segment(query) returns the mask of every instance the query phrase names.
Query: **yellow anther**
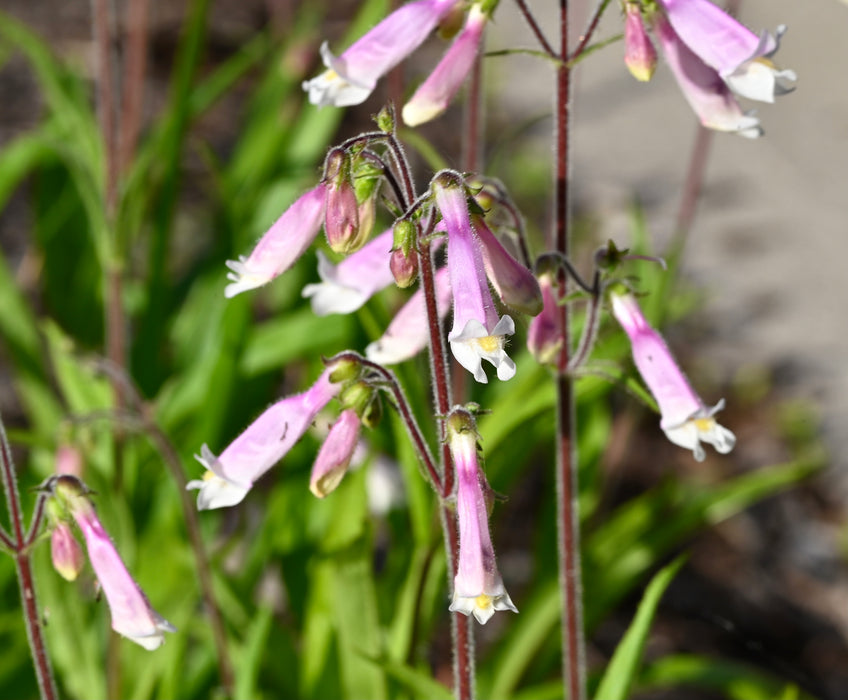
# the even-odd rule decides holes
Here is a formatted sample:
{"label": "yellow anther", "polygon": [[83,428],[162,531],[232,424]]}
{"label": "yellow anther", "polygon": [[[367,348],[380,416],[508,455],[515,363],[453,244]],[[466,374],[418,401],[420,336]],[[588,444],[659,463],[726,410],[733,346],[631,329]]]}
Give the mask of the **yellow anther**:
{"label": "yellow anther", "polygon": [[502,346],[502,336],[484,336],[476,339],[477,343],[484,352],[491,353],[499,350]]}
{"label": "yellow anther", "polygon": [[477,608],[484,609],[488,609],[492,604],[492,598],[485,594],[480,594],[475,600],[475,604]]}
{"label": "yellow anther", "polygon": [[703,418],[695,419],[694,423],[699,432],[710,432],[715,427],[715,421],[712,417]]}

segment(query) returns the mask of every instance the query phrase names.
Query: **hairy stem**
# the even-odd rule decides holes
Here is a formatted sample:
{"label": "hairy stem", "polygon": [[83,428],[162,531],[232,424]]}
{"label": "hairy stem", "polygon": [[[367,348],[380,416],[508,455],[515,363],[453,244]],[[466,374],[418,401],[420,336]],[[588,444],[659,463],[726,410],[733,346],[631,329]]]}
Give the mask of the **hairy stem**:
{"label": "hairy stem", "polygon": [[[603,14],[611,0],[600,0],[591,18],[585,31],[581,36],[579,40],[578,45],[575,49],[572,55],[568,57],[568,61],[572,63],[580,57],[587,48],[592,37]],[[567,52],[562,55],[566,56]]]}
{"label": "hairy stem", "polygon": [[[449,586],[452,586],[458,563],[458,537],[455,513],[443,502],[453,494],[455,479],[453,462],[445,437],[444,421],[452,404],[450,377],[447,359],[447,347],[437,309],[434,275],[434,268],[429,241],[421,235],[420,223],[416,223],[418,246],[419,278],[424,294],[429,336],[431,374],[433,378],[437,428],[441,444],[442,502],[441,513],[448,565]],[[473,638],[470,620],[459,612],[452,615],[452,632],[454,667],[454,693],[457,700],[471,700],[474,696],[474,663]],[[411,173],[400,144],[395,136],[391,135],[388,142],[399,171],[408,206],[415,201],[415,190]]]}
{"label": "hairy stem", "polygon": [[[568,700],[586,700],[586,681],[583,634],[578,499],[573,382],[568,373],[570,349],[570,307],[564,303],[559,306],[564,337],[557,361],[556,392],[556,466],[559,572],[562,603],[562,643],[564,683]],[[571,70],[568,64],[568,1],[560,0],[560,57],[562,61],[556,72],[554,135],[555,172],[553,226],[553,249],[565,258],[569,256],[569,205],[568,198]],[[561,301],[568,293],[568,277],[562,268],[559,274],[558,293]]]}
{"label": "hairy stem", "polygon": [[15,554],[16,571],[20,587],[26,630],[40,694],[41,700],[53,700],[58,697],[44,638],[42,626],[39,614],[34,579],[24,529],[24,521],[13,460],[2,420],[0,418],[0,477],[2,481],[13,532],[13,538],[10,543]]}
{"label": "hairy stem", "polygon": [[521,12],[540,45],[546,54],[553,58],[558,58],[558,54],[544,35],[534,16],[524,0],[516,0],[516,4]]}

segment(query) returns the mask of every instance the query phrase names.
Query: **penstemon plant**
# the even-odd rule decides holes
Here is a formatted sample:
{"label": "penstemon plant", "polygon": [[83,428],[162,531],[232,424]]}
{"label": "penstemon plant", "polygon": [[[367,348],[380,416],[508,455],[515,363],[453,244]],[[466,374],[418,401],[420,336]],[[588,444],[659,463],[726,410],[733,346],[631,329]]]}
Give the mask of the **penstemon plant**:
{"label": "penstemon plant", "polygon": [[[661,412],[660,427],[671,442],[705,460],[704,442],[723,455],[734,449],[735,435],[715,420],[723,399],[711,408],[699,397],[637,300],[652,291],[630,273],[634,265],[653,266],[648,280],[666,274],[664,260],[606,244],[595,252],[588,275],[574,262],[571,215],[570,121],[574,67],[591,55],[600,18],[614,4],[601,0],[576,44],[570,45],[571,16],[567,0],[560,0],[557,41],[551,42],[524,0],[515,0],[552,68],[554,91],[551,229],[543,245],[528,236],[523,217],[503,184],[481,168],[478,136],[482,128],[481,53],[486,26],[495,18],[498,0],[413,0],[382,18],[337,56],[324,41],[319,54],[326,70],[301,85],[319,115],[372,100],[379,83],[438,30],[454,39],[440,61],[404,104],[391,100],[375,115],[375,129],[356,134],[325,150],[321,176],[302,188],[257,243],[208,277],[207,294],[228,305],[204,318],[204,331],[236,348],[238,330],[220,337],[215,326],[226,322],[248,334],[248,296],[270,293],[286,279],[309,304],[312,314],[339,324],[354,312],[370,326],[366,342],[322,346],[322,366],[308,365],[310,388],[277,398],[221,445],[221,417],[200,400],[185,412],[211,415],[207,441],[189,447],[204,470],[187,482],[181,463],[184,456],[137,385],[123,349],[121,222],[134,211],[117,190],[107,135],[110,94],[99,93],[107,168],[99,174],[104,206],[107,358],[88,363],[108,379],[113,393],[106,409],[68,417],[54,471],[40,486],[27,532],[9,444],[1,430],[3,480],[13,531],[0,530],[0,542],[14,556],[41,697],[58,697],[36,599],[29,551],[49,535],[53,566],[63,579],[76,581],[86,566],[75,528],[81,532],[115,632],[151,652],[195,626],[190,612],[172,617],[173,600],[149,598],[135,580],[97,512],[98,495],[86,484],[82,445],[99,419],[114,423],[114,478],[120,484],[131,434],[144,434],[171,469],[196,563],[204,608],[212,626],[220,690],[226,696],[249,695],[248,674],[233,663],[235,626],[244,615],[227,582],[223,556],[210,555],[202,532],[209,524],[191,508],[185,491],[196,492],[196,510],[252,511],[276,464],[297,454],[321,421],[330,423],[312,463],[307,489],[330,510],[362,456],[394,413],[409,441],[395,455],[411,450],[436,507],[423,521],[441,525],[445,568],[436,597],[451,614],[452,695],[460,700],[478,696],[475,631],[502,611],[500,630],[515,624],[525,606],[520,579],[496,553],[500,496],[490,485],[486,467],[486,421],[504,420],[509,406],[549,393],[544,415],[554,445],[544,447],[554,473],[557,584],[562,680],[551,697],[588,698],[585,631],[596,615],[581,559],[581,483],[578,381],[616,372],[595,359],[597,349],[627,337],[643,386],[619,370],[619,378]],[[659,61],[656,44],[703,127],[751,138],[763,135],[758,118],[742,109],[738,97],[769,102],[792,89],[795,73],[778,68],[773,59],[785,27],[758,36],[709,0],[623,0],[624,65],[639,81],[649,81]],[[357,650],[355,663],[385,669],[385,676],[363,671],[349,687],[382,698],[447,694],[415,665],[414,630],[398,652],[370,639],[340,641]],[[404,143],[413,128],[439,118],[470,80],[462,170],[439,168],[421,188]],[[598,685],[598,700],[624,698],[637,673],[648,628],[661,593],[681,564],[677,562],[662,570],[648,588],[640,613]],[[410,384],[406,364],[427,351],[430,399]],[[227,374],[226,349],[218,348],[208,371],[182,384],[183,392]],[[366,312],[374,298],[393,286],[402,297],[389,320]],[[320,658],[296,684],[306,697],[321,696]],[[426,553],[409,597],[424,599],[433,552]],[[302,258],[317,247],[318,273],[302,284]],[[515,682],[488,672],[487,692],[514,691]],[[602,557],[584,542],[591,568],[602,568]],[[169,391],[164,388],[154,403],[167,416]],[[185,417],[171,430],[196,435]],[[482,394],[475,386],[497,381],[505,386]],[[356,597],[363,583],[342,605],[368,607]],[[110,646],[108,665],[120,668],[120,654]],[[228,390],[220,401],[241,405],[235,390]],[[316,622],[303,636],[330,634]],[[108,682],[109,695],[122,687],[119,677]],[[131,193],[133,179],[125,170],[122,181]],[[619,343],[618,359],[628,363],[626,348]],[[627,592],[624,587],[607,594],[612,600]],[[180,408],[179,387],[169,395]],[[244,648],[262,648],[259,636]],[[519,349],[525,327],[527,352]]]}

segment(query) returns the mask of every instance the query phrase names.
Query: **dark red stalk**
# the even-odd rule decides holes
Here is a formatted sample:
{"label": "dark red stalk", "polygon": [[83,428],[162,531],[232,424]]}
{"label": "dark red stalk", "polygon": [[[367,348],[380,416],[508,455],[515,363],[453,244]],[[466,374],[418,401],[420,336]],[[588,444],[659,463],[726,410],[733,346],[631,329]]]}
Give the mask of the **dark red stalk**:
{"label": "dark red stalk", "polygon": [[[25,534],[24,521],[13,461],[2,420],[0,420],[0,472],[12,526],[12,545],[24,612],[24,619],[31,653],[40,693],[41,700],[55,700],[58,696],[44,638],[38,607],[34,580],[28,550],[28,538]],[[37,510],[43,513],[43,503]]]}
{"label": "dark red stalk", "polygon": [[[560,584],[562,600],[562,641],[564,686],[569,700],[586,700],[586,682],[582,617],[582,598],[578,501],[573,384],[568,372],[570,351],[570,322],[569,305],[563,304],[559,306],[564,337],[557,363],[556,390],[556,462],[557,512]],[[569,256],[569,205],[568,198],[571,70],[568,63],[568,1],[560,0],[560,57],[562,61],[556,72],[554,135],[555,170],[553,224],[553,249],[564,257]],[[561,270],[557,287],[561,299],[568,294],[568,276]]]}

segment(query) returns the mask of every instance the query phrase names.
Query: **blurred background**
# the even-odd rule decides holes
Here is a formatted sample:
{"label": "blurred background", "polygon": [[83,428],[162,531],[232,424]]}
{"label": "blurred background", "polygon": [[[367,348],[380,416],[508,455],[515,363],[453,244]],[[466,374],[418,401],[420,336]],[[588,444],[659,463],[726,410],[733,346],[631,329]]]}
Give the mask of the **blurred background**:
{"label": "blurred background", "polygon": [[[204,441],[219,452],[268,401],[307,385],[317,375],[320,355],[365,346],[385,325],[403,296],[393,290],[353,317],[314,318],[298,292],[314,276],[314,254],[260,294],[223,302],[224,260],[243,254],[283,209],[317,178],[326,147],[369,127],[393,79],[406,95],[437,61],[446,44],[434,37],[363,105],[345,111],[304,106],[299,83],[319,70],[317,48],[325,38],[338,51],[386,14],[386,1],[202,0],[147,4],[147,60],[141,81],[138,147],[125,164],[112,227],[94,213],[109,206],[93,108],[96,56],[90,3],[3,0],[0,38],[0,405],[26,489],[50,474],[56,444],[69,440],[84,450],[104,521],[157,609],[182,631],[152,656],[110,635],[104,603],[96,604],[92,576],[75,586],[56,581],[41,550],[39,585],[59,684],[67,697],[205,697],[226,695],[197,587],[177,493],[154,446],[132,416],[117,415],[107,380],[91,370],[91,357],[105,354],[108,251],[121,258],[128,375],[178,453],[188,479],[200,474],[191,457]],[[728,401],[721,420],[739,437],[735,452],[700,463],[665,442],[654,416],[618,386],[590,377],[581,386],[581,447],[589,661],[596,679],[631,621],[649,576],[682,551],[690,557],[661,602],[634,698],[844,698],[848,693],[848,568],[846,562],[848,335],[843,328],[848,98],[846,86],[848,7],[834,0],[742,0],[739,17],[755,31],[789,25],[775,62],[798,73],[798,89],[772,105],[756,105],[766,137],[753,141],[718,133],[712,140],[697,210],[678,263],[667,276],[652,264],[636,265],[647,308],[707,402]],[[318,438],[309,437],[241,508],[200,517],[235,668],[235,697],[436,697],[428,679],[450,680],[446,587],[434,500],[420,480],[397,421],[389,423],[371,435],[370,470],[351,475],[333,501],[307,502],[305,486]],[[607,240],[662,256],[675,239],[683,189],[698,128],[663,62],[650,84],[636,83],[624,69],[620,41],[590,56],[576,72],[572,184],[577,263],[587,272],[592,250]],[[506,583],[522,614],[479,628],[481,697],[558,698],[549,385],[527,355],[516,381],[470,395],[495,411],[481,423],[491,483],[509,499],[494,509],[493,533]],[[538,254],[549,222],[551,67],[538,58],[517,54],[485,59],[486,128],[483,171],[504,180],[525,215]],[[8,697],[35,697],[11,563],[2,560],[0,638],[7,641],[0,681]],[[460,167],[462,107],[456,104],[443,118],[406,137],[421,183],[439,166]],[[488,50],[536,47],[511,2],[503,1],[488,34]],[[421,361],[399,369],[411,395],[427,411],[426,365]],[[608,324],[597,353],[633,372],[625,343]],[[556,2],[530,3],[553,40]],[[597,32],[599,41],[622,32],[614,2]],[[117,3],[112,20],[122,36],[130,13],[147,3]],[[572,1],[576,38],[594,4]],[[375,489],[398,496],[379,512],[366,506]],[[339,601],[373,600],[351,616]]]}

